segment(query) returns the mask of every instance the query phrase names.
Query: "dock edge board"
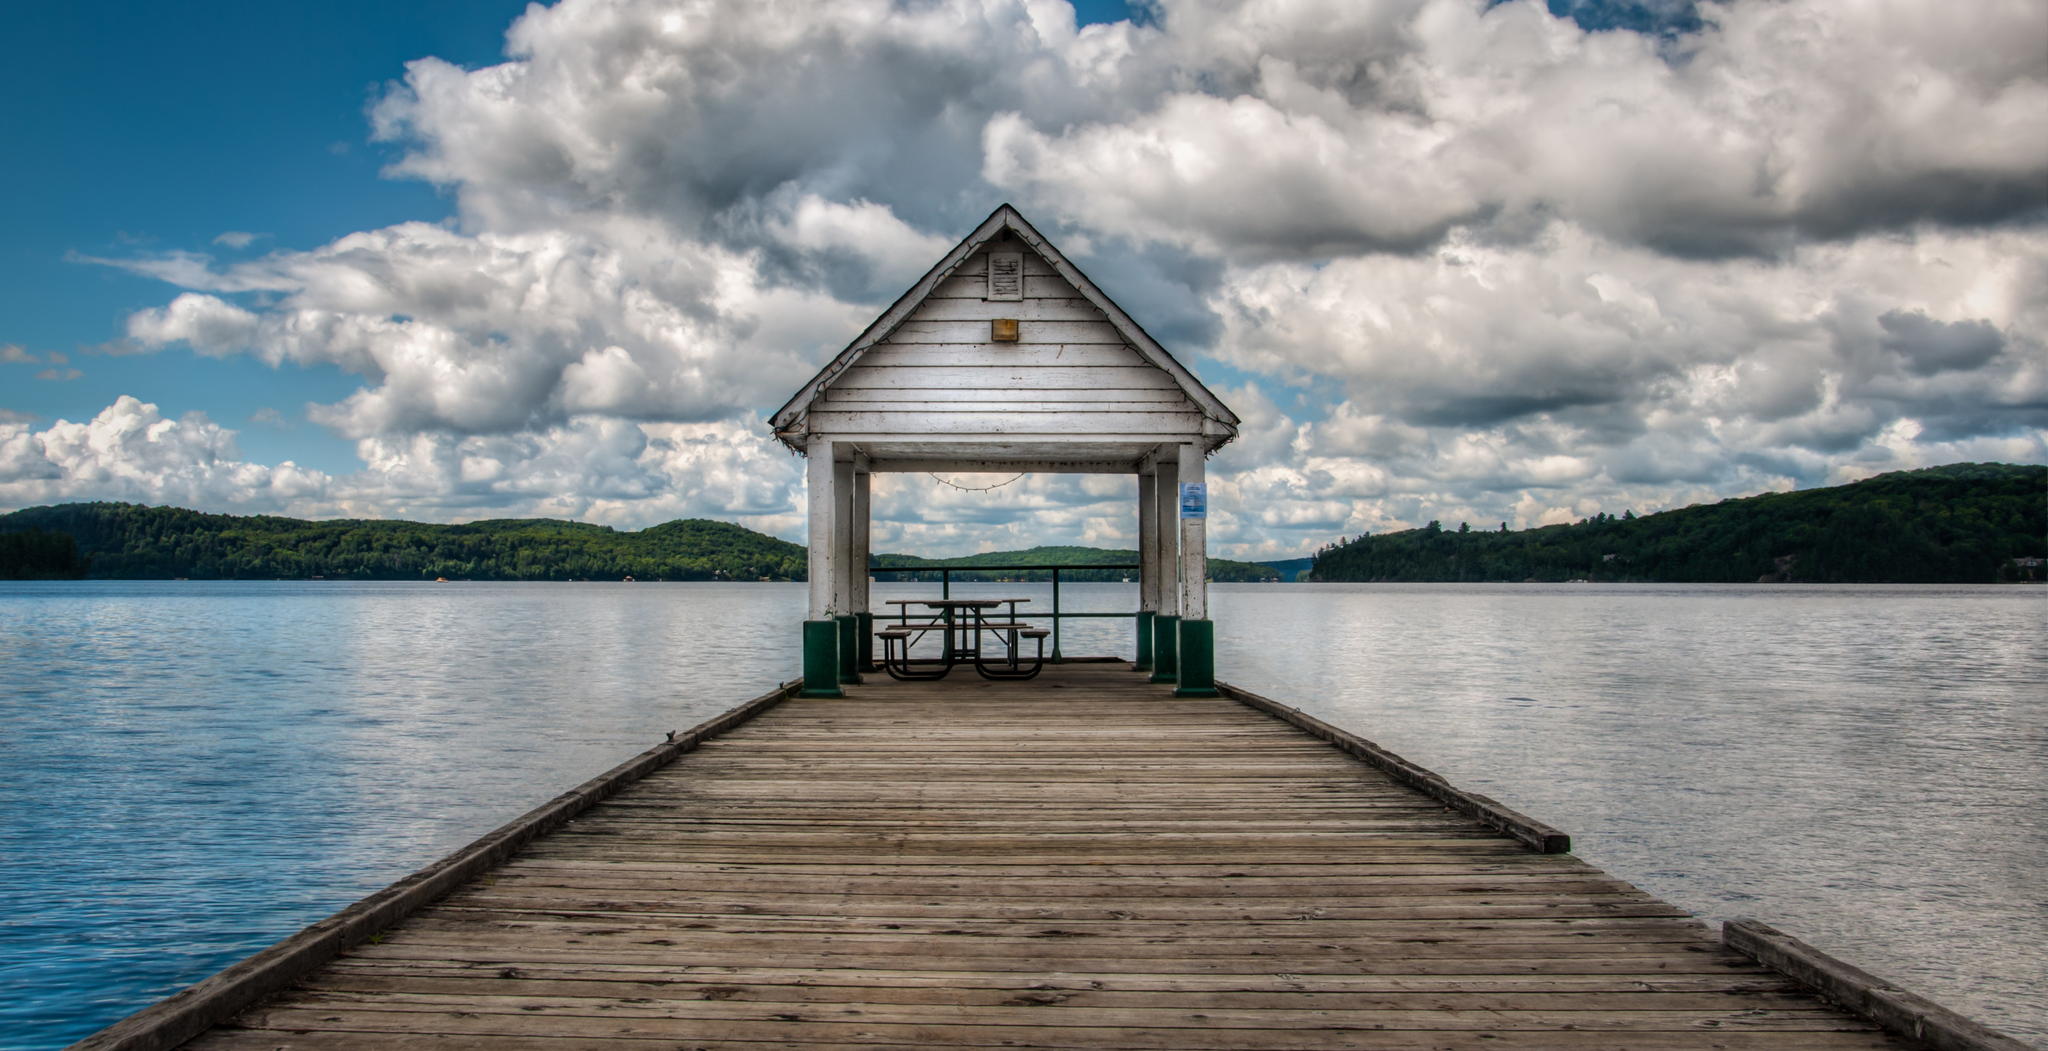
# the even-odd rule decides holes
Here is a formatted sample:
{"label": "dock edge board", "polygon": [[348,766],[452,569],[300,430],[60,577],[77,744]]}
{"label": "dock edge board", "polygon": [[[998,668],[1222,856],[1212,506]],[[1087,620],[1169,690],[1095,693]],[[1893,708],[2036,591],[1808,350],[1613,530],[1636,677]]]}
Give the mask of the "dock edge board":
{"label": "dock edge board", "polygon": [[793,696],[802,683],[794,679],[684,731],[669,733],[666,741],[561,794],[460,849],[227,968],[70,1045],[65,1051],[168,1051],[200,1035],[271,994],[284,989],[347,950],[388,929],[478,875],[502,863],[533,840],[555,830],[627,786],[672,763],[704,741],[728,731]]}
{"label": "dock edge board", "polygon": [[1411,762],[1373,742],[1292,707],[1219,680],[1216,687],[1226,697],[1277,718],[1331,744],[1389,775],[1396,781],[1425,793],[1455,810],[1516,839],[1540,854],[1562,854],[1571,852],[1571,836],[1519,812],[1487,796],[1460,789],[1436,773]]}
{"label": "dock edge board", "polygon": [[1920,1042],[1937,1051],[2033,1051],[2033,1046],[1990,1028],[1840,960],[1803,941],[1756,920],[1744,917],[1725,922],[1722,928],[1722,941],[1728,948],[1790,978],[1832,1002],[1896,1034]]}

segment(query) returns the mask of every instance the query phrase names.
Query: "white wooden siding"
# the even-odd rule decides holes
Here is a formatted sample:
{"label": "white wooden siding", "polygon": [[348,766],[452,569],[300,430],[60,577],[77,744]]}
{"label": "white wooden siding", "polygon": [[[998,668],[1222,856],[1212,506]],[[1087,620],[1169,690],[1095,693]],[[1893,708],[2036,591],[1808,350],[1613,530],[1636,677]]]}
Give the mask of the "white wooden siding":
{"label": "white wooden siding", "polygon": [[[1095,308],[1084,299],[1077,298],[1041,298],[1007,302],[976,299],[927,300],[911,317],[905,326],[938,321],[978,321],[985,327],[989,318],[1004,317],[1028,321],[1075,323],[1091,326],[1087,331],[1093,332],[1096,324],[1108,330],[1111,342],[1122,342],[1113,329]],[[1103,341],[1099,337],[1090,341]]]}
{"label": "white wooden siding", "polygon": [[864,355],[856,367],[971,367],[985,360],[991,360],[1006,368],[1050,366],[1147,368],[1172,382],[1165,372],[1147,365],[1123,344],[1045,343],[1025,343],[1021,342],[993,351],[985,346],[954,344],[880,344]]}
{"label": "white wooden siding", "polygon": [[[980,390],[973,397],[973,401],[1002,403],[1014,408],[1032,408],[1052,394],[1068,402],[1168,403],[1177,408],[1184,400],[1182,393],[1174,389],[1131,389],[1113,390],[1077,388],[1054,391],[1042,388],[1000,387]],[[923,388],[892,387],[888,388],[834,388],[827,397],[833,408],[855,408],[854,403],[867,403],[873,408],[929,403],[966,404],[957,390],[945,387]]]}
{"label": "white wooden siding", "polygon": [[[1012,316],[1008,314],[991,313],[980,320],[907,320],[888,340],[876,346],[940,343],[966,345],[989,340],[991,318]],[[1122,338],[1106,320],[1041,320],[1022,321],[1019,341],[1002,346],[1054,343],[1123,345]],[[980,349],[980,353],[994,359],[1001,347],[991,344]],[[1132,360],[1142,362],[1142,358],[1132,350]],[[1020,305],[989,303],[984,306]]]}
{"label": "white wooden siding", "polygon": [[[1010,409],[992,412],[858,411],[834,411],[831,422],[834,439],[847,436],[933,432],[932,423],[959,425],[971,421],[970,434],[1031,435],[1070,433],[1066,424],[1075,414],[1064,411],[1020,411]],[[1091,435],[1106,432],[1129,434],[1199,434],[1201,415],[1194,412],[1090,412]]]}
{"label": "white wooden siding", "polygon": [[[842,389],[908,389],[950,391],[954,397],[964,400],[978,399],[980,391],[998,388],[1040,389],[1052,392],[1075,389],[1113,390],[1122,389],[1171,389],[1171,378],[1155,379],[1159,371],[1146,366],[1116,367],[1090,366],[990,366],[970,365],[873,368],[862,364],[845,371],[818,403],[829,407],[834,393]],[[1054,403],[1064,402],[1056,393],[1049,396]]]}
{"label": "white wooden siding", "polygon": [[[916,436],[982,436],[1008,441],[1037,436],[1059,439],[1168,440],[1204,433],[1202,412],[1171,376],[1131,347],[1103,314],[1032,251],[1025,250],[1025,298],[1021,301],[987,301],[986,249],[967,260],[891,333],[831,382],[811,406],[806,429],[838,439],[865,442]],[[990,341],[990,320],[1012,317],[1020,322],[1020,339],[1013,344]]]}
{"label": "white wooden siding", "polygon": [[[1042,272],[1032,273],[1028,264],[1024,289],[1025,302],[1040,299],[1073,297],[1075,291],[1067,281],[1045,269],[1040,261],[1039,266]],[[927,301],[945,299],[962,299],[983,300],[986,287],[986,277],[982,274],[956,274],[936,286]]]}

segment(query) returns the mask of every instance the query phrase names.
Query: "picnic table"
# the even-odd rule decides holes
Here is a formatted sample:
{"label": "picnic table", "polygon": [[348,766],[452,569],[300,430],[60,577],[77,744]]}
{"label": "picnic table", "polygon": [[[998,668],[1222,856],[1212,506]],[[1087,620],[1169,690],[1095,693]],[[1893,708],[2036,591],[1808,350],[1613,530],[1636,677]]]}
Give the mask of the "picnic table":
{"label": "picnic table", "polygon": [[[942,678],[960,663],[971,662],[979,675],[992,679],[1027,679],[1036,676],[1043,666],[1044,640],[1050,632],[1017,620],[1016,607],[1029,598],[891,599],[885,603],[899,607],[896,626],[876,632],[883,644],[883,668],[891,677],[906,680]],[[914,663],[909,653],[914,644],[933,631],[942,632],[941,658]],[[1001,652],[993,662],[985,656],[984,635],[995,637]],[[1035,641],[1037,652],[1027,663],[1019,649],[1023,641]],[[914,605],[931,611],[925,621],[912,623],[910,609]],[[1008,620],[990,620],[987,613],[1005,605],[1009,607]]]}

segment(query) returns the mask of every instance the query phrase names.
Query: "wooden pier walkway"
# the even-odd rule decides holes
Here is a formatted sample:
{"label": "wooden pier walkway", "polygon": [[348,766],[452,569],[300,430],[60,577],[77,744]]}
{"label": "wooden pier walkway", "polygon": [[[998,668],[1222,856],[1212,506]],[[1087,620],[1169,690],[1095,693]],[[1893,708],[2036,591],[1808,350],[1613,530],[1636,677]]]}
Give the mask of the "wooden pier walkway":
{"label": "wooden pier walkway", "polygon": [[842,700],[788,700],[659,769],[459,890],[190,1043],[196,1049],[826,1048],[1721,1049],[1845,1049],[1907,1046],[1727,949],[1690,916],[1565,854],[1538,854],[1292,726],[1228,699],[1177,699],[1117,664],[1058,665],[1034,683],[988,683],[964,673],[930,684],[872,678]]}

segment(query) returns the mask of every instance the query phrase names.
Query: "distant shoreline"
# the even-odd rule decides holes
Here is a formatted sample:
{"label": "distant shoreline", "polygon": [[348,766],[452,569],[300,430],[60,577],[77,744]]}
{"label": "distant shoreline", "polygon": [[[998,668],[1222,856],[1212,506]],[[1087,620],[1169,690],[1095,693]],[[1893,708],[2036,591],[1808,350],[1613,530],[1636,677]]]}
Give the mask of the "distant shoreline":
{"label": "distant shoreline", "polygon": [[[635,531],[549,519],[493,520],[451,525],[387,520],[312,521],[276,516],[239,516],[121,503],[79,503],[30,508],[0,516],[0,579],[63,579],[438,580],[562,581],[591,580],[771,582],[805,580],[809,562],[802,546],[729,523],[698,519],[678,520]],[[1085,567],[1138,562],[1136,551],[1059,546],[940,559],[898,554],[877,554],[875,570],[931,574],[948,569],[955,580],[983,579],[986,571],[1030,580],[1050,573],[1014,574],[986,568],[1015,565],[1075,567],[1061,572],[1064,582],[1117,579],[1136,572]],[[1221,581],[1280,579],[1278,570],[1262,565],[1212,557],[1210,579]]]}
{"label": "distant shoreline", "polygon": [[[1876,476],[1850,485],[1765,494],[1646,515],[1601,513],[1575,523],[1516,530],[1430,523],[1420,528],[1342,539],[1308,557],[1255,562],[1209,558],[1209,579],[1215,582],[1558,583],[1987,583],[2048,581],[2048,465],[1955,464]],[[0,579],[193,579],[437,581],[801,581],[809,568],[804,547],[723,521],[677,520],[635,531],[550,519],[489,520],[452,525],[385,520],[312,521],[275,516],[239,516],[121,503],[76,503],[24,509],[0,516]],[[875,568],[958,580],[1047,579],[1048,572],[1016,573],[989,566],[1061,566],[1064,582],[1117,580],[1136,571],[1083,568],[1137,562],[1137,552],[1066,545],[938,559],[879,553]]]}
{"label": "distant shoreline", "polygon": [[1347,582],[1848,583],[1988,583],[2048,580],[2048,465],[1956,464],[1942,467],[1885,474],[1847,485],[1744,497],[1647,515],[1601,513],[1578,522],[1516,531],[1431,522],[1422,528],[1351,538],[1317,552],[1312,573],[1315,580]]}

